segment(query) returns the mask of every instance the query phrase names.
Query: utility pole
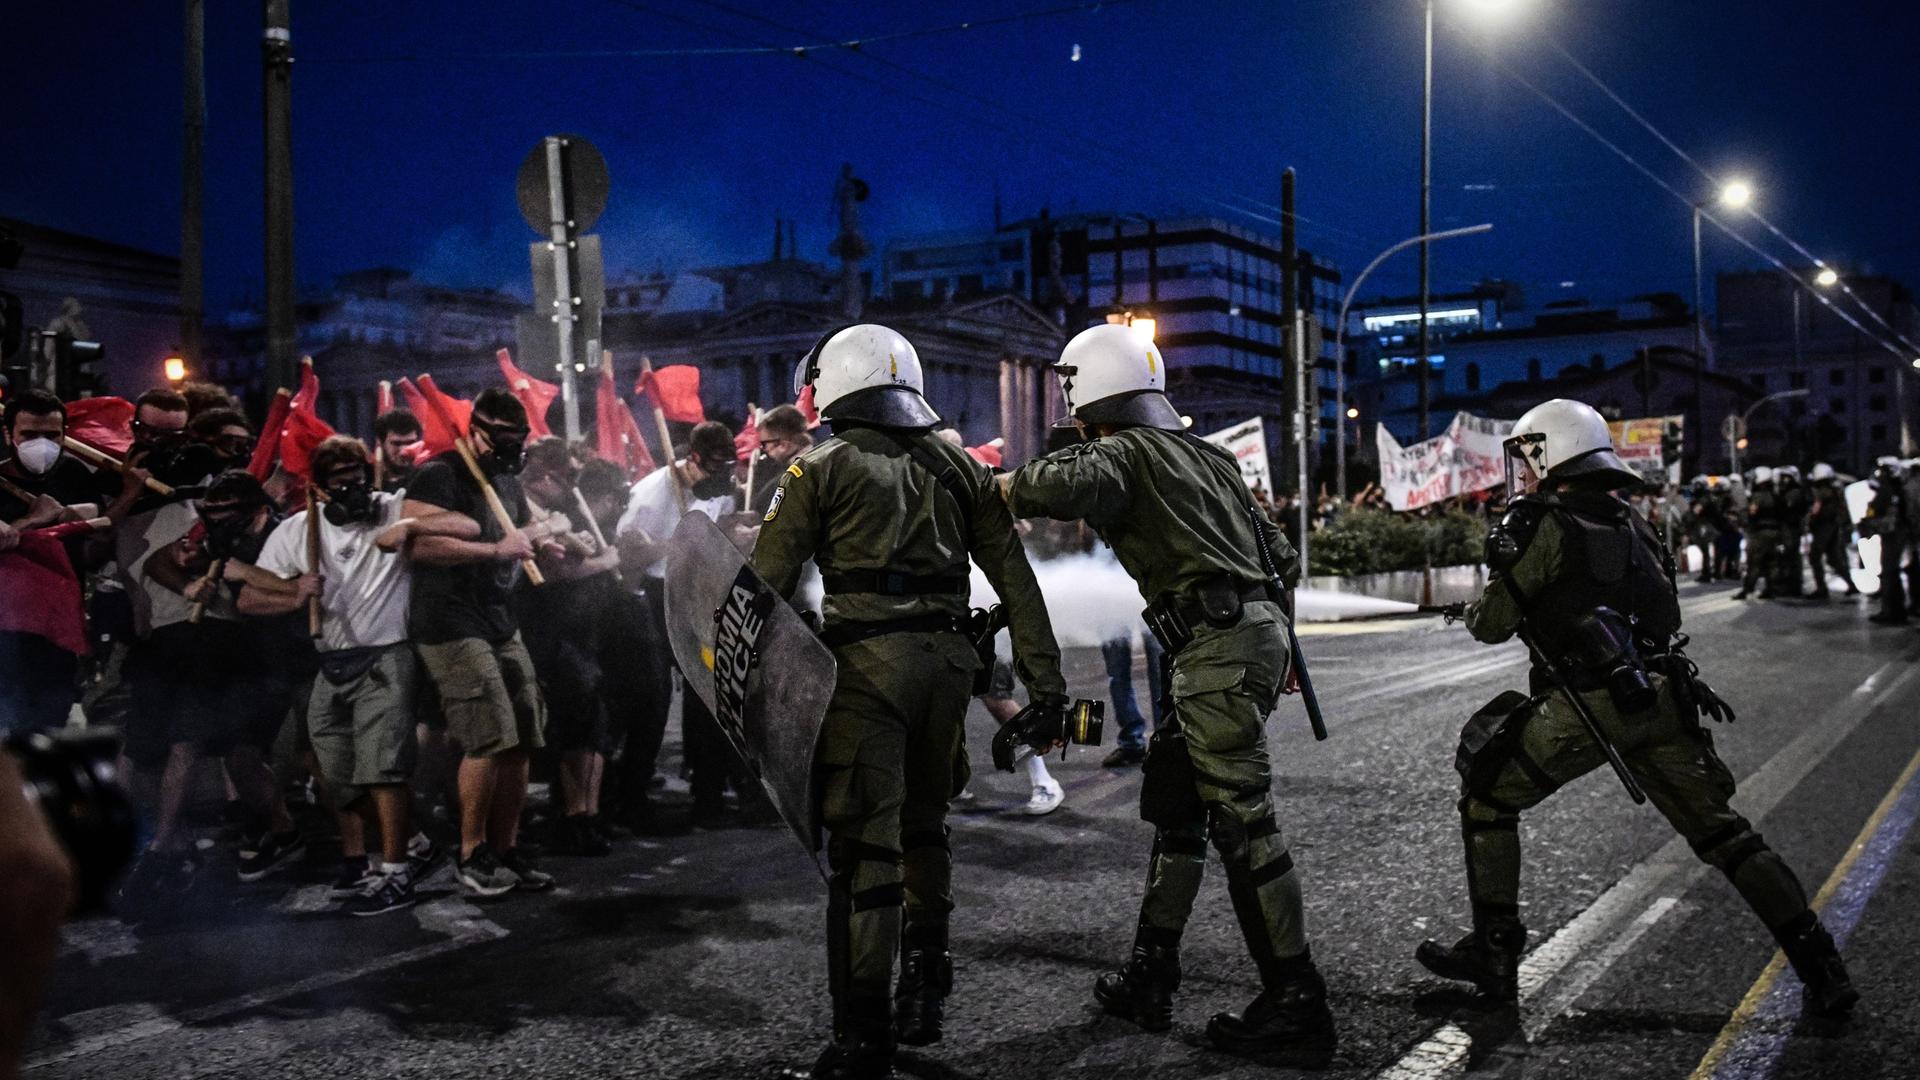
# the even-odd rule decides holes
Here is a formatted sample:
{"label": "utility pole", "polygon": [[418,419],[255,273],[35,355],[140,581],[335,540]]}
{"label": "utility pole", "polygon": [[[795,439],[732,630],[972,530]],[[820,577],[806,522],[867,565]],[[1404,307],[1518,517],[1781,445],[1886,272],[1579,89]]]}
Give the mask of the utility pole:
{"label": "utility pole", "polygon": [[[1433,0],[1425,0],[1424,51],[1420,164],[1420,202],[1418,234],[1425,238],[1430,232],[1431,153],[1433,66]],[[1428,324],[1430,280],[1429,241],[1422,238],[1419,247],[1419,310],[1417,375],[1418,383],[1419,441],[1430,438],[1430,345]]]}
{"label": "utility pole", "polygon": [[297,334],[294,278],[290,77],[293,60],[291,44],[289,0],[264,0],[265,20],[263,39],[264,78],[265,218],[266,345],[264,385],[268,388],[293,386],[296,381]]}
{"label": "utility pole", "polygon": [[[1281,190],[1281,306],[1280,315],[1288,337],[1288,362],[1282,366],[1283,375],[1298,375],[1298,350],[1292,347],[1294,338],[1298,333],[1298,324],[1294,317],[1297,309],[1297,263],[1298,259],[1295,205],[1296,201],[1296,173],[1290,166],[1283,171]],[[1297,408],[1284,432],[1288,454],[1297,453],[1300,446],[1298,426],[1303,416]],[[1287,458],[1283,455],[1283,474]]]}
{"label": "utility pole", "polygon": [[182,355],[190,373],[202,371],[204,362],[202,333],[204,316],[203,241],[203,155],[206,116],[204,46],[204,0],[184,0],[184,22],[182,204],[180,259],[180,306]]}

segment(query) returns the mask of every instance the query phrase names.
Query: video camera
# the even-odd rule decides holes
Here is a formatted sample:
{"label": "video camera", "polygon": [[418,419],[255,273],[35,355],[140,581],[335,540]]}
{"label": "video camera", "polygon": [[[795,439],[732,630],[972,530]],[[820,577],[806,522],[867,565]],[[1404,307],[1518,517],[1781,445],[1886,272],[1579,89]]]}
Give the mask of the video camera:
{"label": "video camera", "polygon": [[27,800],[37,806],[46,823],[77,868],[77,911],[101,907],[114,880],[133,857],[136,833],[134,808],[116,777],[117,737],[96,732],[78,735],[23,732],[8,737],[1,746],[16,759],[22,772]]}

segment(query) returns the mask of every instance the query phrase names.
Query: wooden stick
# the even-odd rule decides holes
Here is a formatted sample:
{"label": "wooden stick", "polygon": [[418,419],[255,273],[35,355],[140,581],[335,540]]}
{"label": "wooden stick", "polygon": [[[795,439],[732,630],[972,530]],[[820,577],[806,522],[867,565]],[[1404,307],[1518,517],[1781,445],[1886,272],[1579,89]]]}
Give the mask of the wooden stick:
{"label": "wooden stick", "polygon": [[[75,453],[99,466],[124,474],[128,468],[121,459],[97,448],[68,436],[62,436],[62,445],[71,452]],[[173,497],[176,491],[172,487],[150,476],[145,479],[145,485],[149,490],[166,497]]]}
{"label": "wooden stick", "polygon": [[35,502],[37,496],[20,485],[5,477],[0,475],[0,491],[30,506]]}
{"label": "wooden stick", "polygon": [[[762,453],[757,442],[757,430],[756,431],[756,446],[750,453],[744,493],[741,506],[742,510],[751,511],[757,462]],[[749,401],[748,408],[748,423],[757,429],[759,409]]]}
{"label": "wooden stick", "polygon": [[[454,447],[479,486],[492,513],[505,534],[518,530],[495,489],[480,466],[466,435],[460,429],[435,393],[428,393],[423,396],[440,421],[454,435]],[[523,568],[530,582],[536,586],[544,584],[544,577],[533,558],[522,560]],[[430,375],[424,374],[418,380],[423,387],[437,391],[437,387],[433,387]]]}
{"label": "wooden stick", "polygon": [[[664,450],[663,461],[668,472],[679,512],[684,515],[688,510],[685,488],[678,469],[668,424],[656,394],[649,393],[648,398],[652,405],[658,431]],[[653,370],[649,357],[643,354],[641,360],[643,374],[650,375]]]}
{"label": "wooden stick", "polygon": [[[209,587],[214,587],[224,571],[225,559],[216,559],[210,566],[207,572],[200,580],[208,583]],[[190,624],[197,624],[201,622],[209,602],[203,594],[202,599],[196,600],[191,604],[188,620]]]}
{"label": "wooden stick", "polygon": [[[320,559],[320,536],[319,505],[314,484],[310,482],[306,490],[306,517],[307,562],[309,574],[318,574]],[[322,636],[323,613],[320,596],[316,595],[308,599],[308,624],[310,637],[317,639]]]}

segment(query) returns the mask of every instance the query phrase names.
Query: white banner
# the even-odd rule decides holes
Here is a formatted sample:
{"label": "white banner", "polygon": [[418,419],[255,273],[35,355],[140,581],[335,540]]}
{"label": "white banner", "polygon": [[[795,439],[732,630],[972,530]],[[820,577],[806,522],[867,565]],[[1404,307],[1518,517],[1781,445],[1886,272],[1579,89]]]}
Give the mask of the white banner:
{"label": "white banner", "polygon": [[1262,418],[1256,417],[1225,430],[1204,436],[1205,440],[1226,450],[1234,456],[1241,468],[1243,479],[1251,489],[1265,492],[1271,498],[1274,494],[1274,490]]}
{"label": "white banner", "polygon": [[1461,495],[1501,485],[1505,475],[1501,444],[1511,430],[1513,422],[1481,418],[1460,411],[1443,435],[1403,448],[1383,424],[1375,427],[1383,490],[1392,509],[1401,511],[1416,509]]}

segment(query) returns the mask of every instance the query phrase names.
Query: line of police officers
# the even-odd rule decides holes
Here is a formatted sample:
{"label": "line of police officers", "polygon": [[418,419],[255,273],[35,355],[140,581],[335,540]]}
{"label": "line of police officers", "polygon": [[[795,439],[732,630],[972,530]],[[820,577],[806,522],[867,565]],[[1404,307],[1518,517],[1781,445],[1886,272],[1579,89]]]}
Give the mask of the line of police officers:
{"label": "line of police officers", "polygon": [[[1275,816],[1263,720],[1293,683],[1289,594],[1301,571],[1294,550],[1254,506],[1232,457],[1188,433],[1165,392],[1167,368],[1155,344],[1124,325],[1097,325],[1072,339],[1055,368],[1080,442],[995,479],[931,433],[937,424],[914,347],[890,328],[862,323],[824,335],[796,371],[836,435],[791,463],[767,513],[751,562],[789,599],[809,558],[825,578],[824,637],[839,665],[815,772],[830,871],[827,940],[834,1032],[814,1066],[782,1076],[861,1079],[891,1076],[896,1045],[936,1042],[954,976],[947,935],[953,906],[947,804],[969,775],[961,729],[977,657],[966,635],[970,560],[977,561],[1009,608],[1016,670],[1032,701],[1002,732],[1042,752],[1066,739],[1067,697],[1047,612],[1012,524],[1015,516],[1087,521],[1141,588],[1147,622],[1165,649],[1172,720],[1154,738],[1144,772],[1141,816],[1156,826],[1131,954],[1092,988],[1099,1006],[1152,1032],[1170,1029],[1181,972],[1178,952],[1212,842],[1225,867],[1230,901],[1262,988],[1243,1010],[1212,1016],[1205,1033],[1217,1049],[1272,1059],[1323,1060],[1335,1046],[1335,1025],[1306,934],[1299,873]],[[1612,451],[1605,422],[1585,404],[1556,400],[1524,416],[1507,445],[1540,489],[1518,500],[1489,543],[1492,583],[1465,615],[1474,636],[1491,643],[1519,634],[1536,649],[1531,693],[1504,693],[1467,723],[1458,760],[1474,931],[1452,947],[1423,943],[1416,956],[1429,969],[1511,1002],[1527,931],[1518,921],[1518,814],[1605,760],[1602,744],[1577,720],[1576,693],[1666,817],[1744,896],[1784,946],[1816,1013],[1844,1014],[1855,998],[1839,956],[1789,868],[1727,804],[1734,788],[1700,716],[1731,717],[1683,654],[1672,561],[1644,522],[1610,492],[1633,479]],[[1558,688],[1545,675],[1553,661],[1572,673],[1573,686]]]}

